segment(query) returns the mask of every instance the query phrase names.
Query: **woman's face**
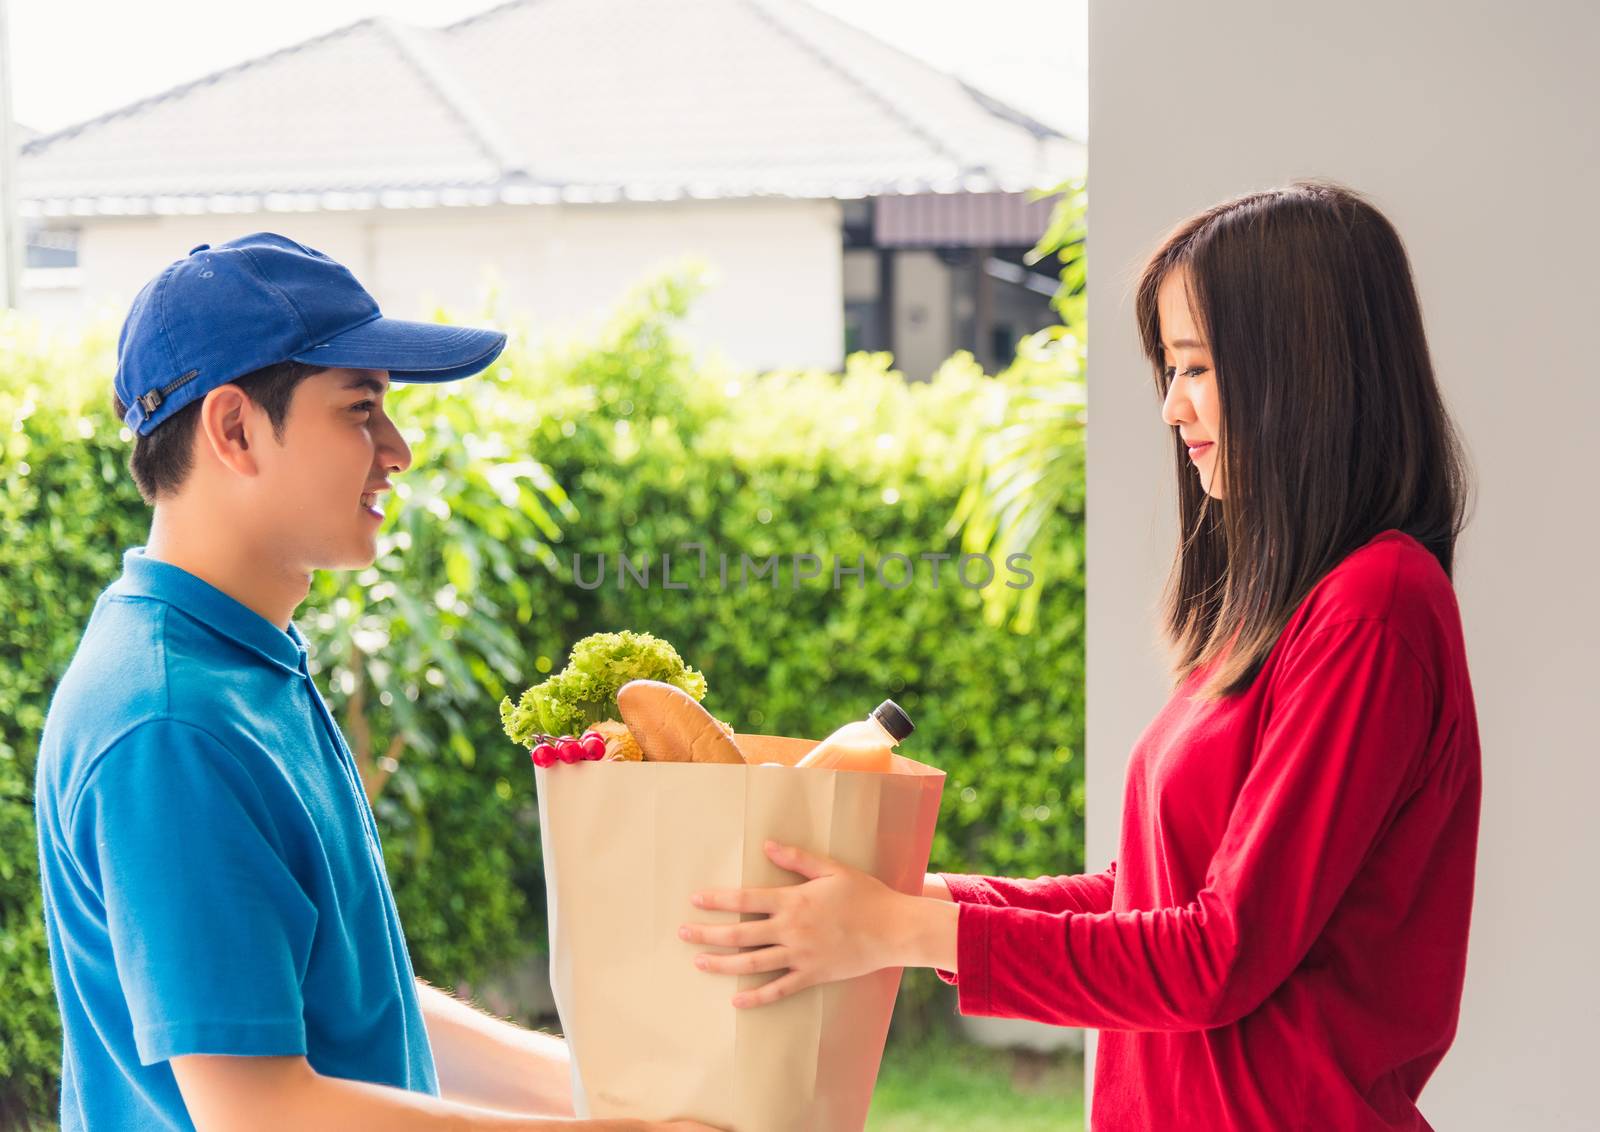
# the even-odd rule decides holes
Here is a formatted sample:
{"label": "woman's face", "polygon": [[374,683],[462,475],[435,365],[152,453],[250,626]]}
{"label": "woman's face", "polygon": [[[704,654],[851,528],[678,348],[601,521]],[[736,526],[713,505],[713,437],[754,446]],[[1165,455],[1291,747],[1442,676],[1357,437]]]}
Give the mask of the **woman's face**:
{"label": "woman's face", "polygon": [[1209,348],[1190,314],[1185,272],[1170,271],[1158,288],[1157,303],[1164,362],[1170,381],[1162,409],[1163,421],[1176,428],[1189,448],[1189,457],[1200,478],[1201,488],[1213,498],[1221,499],[1220,408]]}

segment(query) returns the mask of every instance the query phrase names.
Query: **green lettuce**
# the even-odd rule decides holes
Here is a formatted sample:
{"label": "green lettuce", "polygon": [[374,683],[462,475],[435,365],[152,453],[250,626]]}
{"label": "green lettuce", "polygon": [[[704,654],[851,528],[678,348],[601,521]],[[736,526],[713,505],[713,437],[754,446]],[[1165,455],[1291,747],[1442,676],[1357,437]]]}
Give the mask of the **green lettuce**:
{"label": "green lettuce", "polygon": [[633,679],[650,679],[675,685],[700,702],[707,694],[704,675],[688,666],[670,643],[650,634],[623,631],[612,633],[596,633],[574,644],[566,667],[539,684],[527,689],[514,706],[509,697],[502,700],[499,713],[506,733],[518,746],[533,747],[537,734],[577,736],[590,726],[605,719],[620,719],[616,704],[617,690]]}

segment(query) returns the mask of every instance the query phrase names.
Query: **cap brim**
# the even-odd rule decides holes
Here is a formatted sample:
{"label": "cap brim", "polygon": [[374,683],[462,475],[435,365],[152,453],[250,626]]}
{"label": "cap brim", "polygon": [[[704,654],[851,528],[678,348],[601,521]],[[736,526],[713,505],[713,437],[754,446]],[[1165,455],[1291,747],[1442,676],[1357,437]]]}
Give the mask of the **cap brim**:
{"label": "cap brim", "polygon": [[342,333],[294,357],[294,361],[331,368],[385,369],[393,382],[441,382],[467,377],[488,367],[502,351],[508,338],[503,332],[379,317]]}

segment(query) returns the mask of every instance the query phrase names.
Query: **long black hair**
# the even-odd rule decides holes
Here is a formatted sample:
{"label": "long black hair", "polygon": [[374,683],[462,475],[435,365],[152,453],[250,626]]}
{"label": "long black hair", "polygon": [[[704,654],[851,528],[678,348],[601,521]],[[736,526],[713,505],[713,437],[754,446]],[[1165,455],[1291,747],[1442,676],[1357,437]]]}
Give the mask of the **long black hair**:
{"label": "long black hair", "polygon": [[1287,621],[1311,588],[1341,559],[1380,532],[1394,527],[1416,538],[1451,576],[1456,538],[1466,522],[1470,470],[1435,379],[1409,263],[1397,230],[1371,203],[1349,188],[1321,179],[1304,179],[1224,201],[1178,224],[1148,259],[1137,284],[1135,303],[1139,330],[1163,402],[1167,388],[1156,295],[1170,272],[1182,271],[1195,321],[1209,345],[1220,412],[1217,452],[1225,498],[1206,494],[1174,429],[1181,537],[1161,613],[1176,682],[1226,653],[1195,694],[1211,700],[1250,686]]}

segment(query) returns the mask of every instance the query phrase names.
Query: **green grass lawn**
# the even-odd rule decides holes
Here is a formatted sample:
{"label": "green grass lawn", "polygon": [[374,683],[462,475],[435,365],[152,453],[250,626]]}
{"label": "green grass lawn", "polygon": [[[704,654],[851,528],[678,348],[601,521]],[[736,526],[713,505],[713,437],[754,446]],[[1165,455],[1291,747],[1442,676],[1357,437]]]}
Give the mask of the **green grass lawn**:
{"label": "green grass lawn", "polygon": [[891,1042],[884,1057],[867,1126],[869,1132],[1073,1132],[1084,1128],[1083,1068],[1078,1055],[991,1050],[940,1037],[917,1046]]}

